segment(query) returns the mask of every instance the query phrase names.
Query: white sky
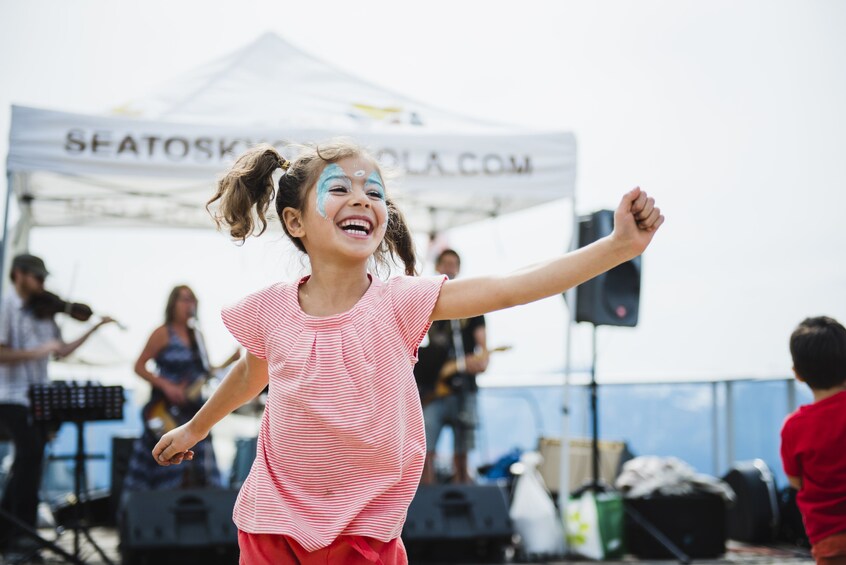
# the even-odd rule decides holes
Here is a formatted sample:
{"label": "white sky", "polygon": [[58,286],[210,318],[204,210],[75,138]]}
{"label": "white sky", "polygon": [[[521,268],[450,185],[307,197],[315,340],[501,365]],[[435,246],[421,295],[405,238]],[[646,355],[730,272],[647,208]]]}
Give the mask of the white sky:
{"label": "white sky", "polygon": [[[0,130],[7,133],[9,103],[96,114],[141,96],[179,74],[241,46],[269,30],[318,57],[362,77],[431,104],[485,119],[573,130],[579,143],[578,210],[613,207],[623,191],[638,184],[657,197],[669,220],[645,256],[640,327],[600,330],[600,379],[689,379],[734,376],[788,375],[790,363],[786,345],[789,332],[804,316],[825,313],[846,321],[843,217],[846,205],[846,3],[836,1],[626,2],[315,2],[57,2],[0,0]],[[221,305],[287,274],[297,260],[283,243],[265,240],[239,250],[212,232],[57,230],[34,231],[30,250],[44,256],[53,272],[52,289],[119,317],[131,328],[126,334],[111,329],[102,336],[131,359],[160,319],[169,287],[185,280],[197,290],[213,357],[224,358],[232,344],[216,315]],[[551,256],[566,246],[568,205],[562,202],[450,233],[449,241],[464,254],[464,275],[498,272]],[[515,349],[492,363],[492,376],[517,382],[523,375],[552,371],[562,365],[564,307],[559,297],[489,317],[490,344],[514,344]],[[577,364],[589,358],[583,329],[575,340]],[[0,135],[0,154],[7,152],[6,134]]]}

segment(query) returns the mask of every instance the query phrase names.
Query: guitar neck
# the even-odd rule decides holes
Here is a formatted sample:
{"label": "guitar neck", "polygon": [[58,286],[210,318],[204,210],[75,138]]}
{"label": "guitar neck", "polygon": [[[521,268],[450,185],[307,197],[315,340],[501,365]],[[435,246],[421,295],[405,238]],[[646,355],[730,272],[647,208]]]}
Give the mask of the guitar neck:
{"label": "guitar neck", "polygon": [[197,400],[200,397],[203,387],[210,377],[208,373],[198,378],[187,387],[186,388],[185,393],[187,398],[193,401]]}
{"label": "guitar neck", "polygon": [[[458,373],[458,364],[456,360],[448,360],[443,366],[439,374],[439,379],[444,380]],[[511,346],[500,346],[487,351],[488,354],[503,352],[511,349]]]}

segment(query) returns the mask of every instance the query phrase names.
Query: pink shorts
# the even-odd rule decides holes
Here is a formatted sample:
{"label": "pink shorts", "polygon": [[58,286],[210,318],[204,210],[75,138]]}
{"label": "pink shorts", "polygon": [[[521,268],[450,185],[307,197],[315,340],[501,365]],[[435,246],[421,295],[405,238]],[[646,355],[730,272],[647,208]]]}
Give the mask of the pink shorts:
{"label": "pink shorts", "polygon": [[407,565],[408,561],[404,546],[399,538],[386,542],[363,536],[341,536],[328,546],[313,552],[308,552],[292,538],[288,536],[271,534],[255,534],[239,531],[238,536],[240,552],[240,565],[274,565],[278,564],[291,565],[333,564],[356,565]]}

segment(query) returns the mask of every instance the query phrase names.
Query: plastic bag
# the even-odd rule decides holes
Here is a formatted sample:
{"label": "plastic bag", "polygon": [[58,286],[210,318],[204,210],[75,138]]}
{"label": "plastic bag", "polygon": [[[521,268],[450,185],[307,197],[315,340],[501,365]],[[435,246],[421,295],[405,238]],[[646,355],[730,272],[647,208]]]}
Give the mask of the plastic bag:
{"label": "plastic bag", "polygon": [[588,558],[598,560],[622,557],[625,552],[623,540],[624,522],[623,498],[618,493],[595,493],[587,491],[579,497],[570,499],[567,510],[567,541],[572,552]]}
{"label": "plastic bag", "polygon": [[528,452],[521,456],[520,461],[524,466],[524,471],[517,481],[509,514],[515,529],[522,539],[521,549],[526,555],[549,556],[562,556],[565,549],[563,528],[550,494],[546,488],[538,470],[542,457],[537,452]]}

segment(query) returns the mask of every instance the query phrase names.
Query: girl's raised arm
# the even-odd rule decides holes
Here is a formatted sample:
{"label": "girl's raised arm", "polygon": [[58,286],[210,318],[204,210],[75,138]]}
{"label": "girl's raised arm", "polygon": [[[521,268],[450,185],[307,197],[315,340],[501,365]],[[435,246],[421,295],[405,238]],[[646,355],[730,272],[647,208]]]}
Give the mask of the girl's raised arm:
{"label": "girl's raised arm", "polygon": [[649,244],[656,231],[664,221],[659,209],[654,206],[654,200],[638,187],[624,195],[615,213],[615,227],[612,235],[553,260],[533,266],[511,274],[451,280],[444,283],[438,300],[431,316],[431,320],[456,319],[466,318],[535,301],[561,293],[641,254]]}

